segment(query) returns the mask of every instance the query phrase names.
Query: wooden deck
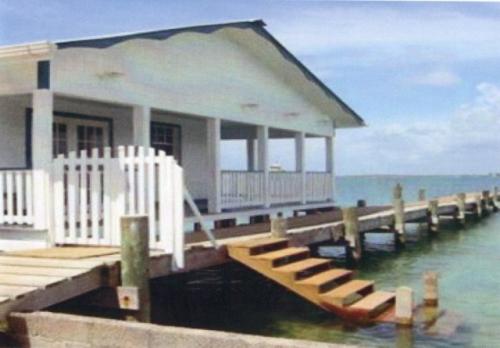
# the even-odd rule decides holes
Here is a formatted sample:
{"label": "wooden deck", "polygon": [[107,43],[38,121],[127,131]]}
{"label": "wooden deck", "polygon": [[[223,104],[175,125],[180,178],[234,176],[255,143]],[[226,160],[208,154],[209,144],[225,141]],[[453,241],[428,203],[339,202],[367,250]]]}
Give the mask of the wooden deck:
{"label": "wooden deck", "polygon": [[[63,247],[33,252],[0,254],[0,321],[11,311],[30,311],[42,309],[102,287],[113,287],[119,285],[119,266],[120,258],[119,251],[106,248],[82,247],[73,248]],[[245,242],[253,239],[270,237],[269,224],[264,223],[214,231],[221,247],[215,249],[203,238],[195,236],[188,236],[185,257],[187,266],[181,271],[186,272],[217,265],[231,261],[226,247],[230,244]],[[343,225],[340,212],[336,210],[329,212],[291,218],[287,238],[291,247],[301,247],[342,237]],[[360,208],[360,232],[368,232],[394,223],[394,211],[389,207]],[[166,276],[172,273],[171,256],[158,251],[151,251],[150,268],[150,278]],[[405,221],[415,221],[426,218],[428,211],[427,202],[407,204],[405,211]],[[444,197],[439,200],[439,214],[453,214],[456,210],[456,203],[453,197]],[[478,194],[468,194],[466,200],[467,210],[475,209]],[[284,255],[271,255],[273,260]],[[299,248],[292,251],[300,253]]]}

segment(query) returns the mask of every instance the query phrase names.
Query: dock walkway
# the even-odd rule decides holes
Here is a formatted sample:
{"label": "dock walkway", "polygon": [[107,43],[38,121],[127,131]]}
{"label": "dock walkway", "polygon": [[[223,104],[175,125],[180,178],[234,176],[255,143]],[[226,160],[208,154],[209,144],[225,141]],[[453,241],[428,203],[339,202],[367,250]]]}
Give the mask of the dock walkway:
{"label": "dock walkway", "polygon": [[[57,247],[48,249],[0,254],[0,321],[13,311],[33,311],[43,309],[102,287],[115,287],[119,285],[119,270],[120,258],[119,249],[80,246],[78,247]],[[220,245],[219,249],[214,249],[209,242],[198,237],[188,237],[185,251],[186,265],[182,272],[187,272],[232,261],[228,255],[228,245],[251,240],[271,237],[269,224],[264,223],[213,231]],[[301,247],[316,243],[330,241],[342,236],[344,227],[341,215],[338,210],[305,216],[291,218],[287,237],[291,247]],[[366,232],[394,224],[394,210],[390,207],[370,207],[359,209],[360,232]],[[150,278],[156,278],[172,274],[171,255],[156,251],[150,251]],[[404,212],[405,222],[417,221],[428,216],[428,202],[418,202],[406,205]],[[443,215],[456,213],[457,205],[454,197],[444,197],[439,199],[439,214]],[[466,196],[466,209],[475,210],[478,203],[478,193],[471,193]]]}

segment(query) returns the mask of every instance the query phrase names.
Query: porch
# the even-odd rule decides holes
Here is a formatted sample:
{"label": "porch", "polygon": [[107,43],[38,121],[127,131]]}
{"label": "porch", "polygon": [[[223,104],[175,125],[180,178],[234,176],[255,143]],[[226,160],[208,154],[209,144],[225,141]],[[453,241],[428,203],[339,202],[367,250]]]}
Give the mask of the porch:
{"label": "porch", "polygon": [[[42,215],[36,217],[36,204],[47,204],[42,200],[35,198],[45,194],[31,184],[37,176],[50,181],[46,168],[55,156],[75,151],[78,155],[83,149],[89,153],[96,147],[101,153],[104,147],[133,146],[151,147],[175,158],[184,169],[185,184],[201,212],[212,216],[224,213],[263,210],[281,207],[315,207],[324,203],[332,204],[334,196],[333,155],[333,136],[317,136],[298,131],[293,131],[208,117],[182,114],[144,106],[119,104],[53,93],[47,90],[36,90],[30,95],[25,94],[0,96],[0,120],[4,126],[0,131],[0,198],[0,224],[29,225],[41,228],[47,224]],[[308,140],[317,141],[323,139],[324,171],[306,169],[306,149]],[[233,159],[227,159],[229,153]]]}

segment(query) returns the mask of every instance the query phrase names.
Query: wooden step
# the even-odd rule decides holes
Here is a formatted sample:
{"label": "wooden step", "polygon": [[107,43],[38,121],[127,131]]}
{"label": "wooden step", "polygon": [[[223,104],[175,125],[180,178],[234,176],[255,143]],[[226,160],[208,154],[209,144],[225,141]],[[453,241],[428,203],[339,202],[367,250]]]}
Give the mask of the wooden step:
{"label": "wooden step", "polygon": [[294,280],[298,280],[304,278],[309,277],[322,271],[328,270],[331,266],[331,262],[329,259],[315,258],[309,258],[307,259],[291,263],[284,266],[277,267],[272,270],[283,273],[288,273],[292,275]]}
{"label": "wooden step", "polygon": [[310,286],[316,289],[317,293],[322,293],[332,289],[352,279],[352,271],[345,269],[336,269],[331,269],[320,273],[305,279],[298,281],[297,284],[301,285]]}
{"label": "wooden step", "polygon": [[368,316],[372,318],[380,314],[394,304],[395,298],[395,294],[390,292],[382,291],[375,291],[360,300],[349,307],[350,310],[365,312]]}
{"label": "wooden step", "polygon": [[253,239],[232,244],[228,245],[229,248],[240,248],[248,250],[248,254],[253,256],[259,254],[266,253],[288,247],[288,239],[284,238],[262,238],[258,239]]}
{"label": "wooden step", "polygon": [[291,248],[282,249],[254,256],[252,257],[260,260],[269,261],[272,267],[277,267],[282,266],[289,263],[298,261],[309,257],[309,248],[303,247],[289,247]]}
{"label": "wooden step", "polygon": [[359,280],[352,280],[332,290],[321,295],[323,299],[324,299],[331,304],[341,307],[347,306],[359,300],[373,291],[374,283],[373,281]]}

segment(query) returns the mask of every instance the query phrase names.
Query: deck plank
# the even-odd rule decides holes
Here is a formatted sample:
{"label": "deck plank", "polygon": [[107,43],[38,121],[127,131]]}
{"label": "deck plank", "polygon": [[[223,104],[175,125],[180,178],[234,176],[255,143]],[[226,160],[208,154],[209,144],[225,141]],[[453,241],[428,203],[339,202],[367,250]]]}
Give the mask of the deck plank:
{"label": "deck plank", "polygon": [[0,285],[13,285],[43,287],[55,284],[63,281],[67,278],[63,277],[42,276],[11,274],[0,273]]}

